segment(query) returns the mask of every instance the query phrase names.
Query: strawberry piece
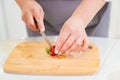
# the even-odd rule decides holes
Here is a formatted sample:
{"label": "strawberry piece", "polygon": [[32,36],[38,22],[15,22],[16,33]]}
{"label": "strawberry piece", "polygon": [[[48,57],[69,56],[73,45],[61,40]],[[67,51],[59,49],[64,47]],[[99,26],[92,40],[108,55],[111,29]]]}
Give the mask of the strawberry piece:
{"label": "strawberry piece", "polygon": [[50,47],[50,55],[52,56],[56,56],[57,54],[56,55],[54,49],[55,51],[55,46],[51,46],[53,47]]}

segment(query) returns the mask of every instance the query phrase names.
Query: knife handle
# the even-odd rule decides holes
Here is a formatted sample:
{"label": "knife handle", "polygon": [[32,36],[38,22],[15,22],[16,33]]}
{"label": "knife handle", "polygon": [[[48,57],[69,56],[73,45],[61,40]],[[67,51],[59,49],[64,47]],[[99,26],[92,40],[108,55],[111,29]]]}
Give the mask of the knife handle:
{"label": "knife handle", "polygon": [[38,26],[37,22],[35,18],[33,18],[34,20],[34,22],[40,33],[42,37],[43,37],[50,47],[52,46],[52,45],[44,32],[45,31],[40,31],[39,27]]}
{"label": "knife handle", "polygon": [[35,18],[34,19],[33,17],[36,28],[40,31],[39,27],[38,26],[37,22]]}

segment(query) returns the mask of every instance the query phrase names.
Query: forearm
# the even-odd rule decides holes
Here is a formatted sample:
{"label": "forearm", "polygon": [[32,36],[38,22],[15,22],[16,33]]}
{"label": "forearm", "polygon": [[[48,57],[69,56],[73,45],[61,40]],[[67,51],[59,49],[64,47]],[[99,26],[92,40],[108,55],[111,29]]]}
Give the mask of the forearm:
{"label": "forearm", "polygon": [[20,6],[21,10],[23,6],[24,8],[24,4],[27,2],[34,1],[36,0],[16,0],[17,4]]}
{"label": "forearm", "polygon": [[85,28],[93,18],[102,7],[104,6],[105,2],[106,1],[100,0],[82,0],[82,2],[80,4],[73,13],[73,16],[78,16],[76,17],[81,18],[86,25],[85,24]]}

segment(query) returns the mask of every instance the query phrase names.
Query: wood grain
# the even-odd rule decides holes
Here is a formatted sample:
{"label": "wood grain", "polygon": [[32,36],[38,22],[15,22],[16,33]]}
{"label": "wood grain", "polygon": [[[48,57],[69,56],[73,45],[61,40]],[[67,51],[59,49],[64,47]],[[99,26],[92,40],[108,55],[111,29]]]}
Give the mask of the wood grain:
{"label": "wood grain", "polygon": [[[45,42],[24,42],[19,44],[12,50],[12,51],[8,57],[3,67],[5,72],[15,73],[28,74],[37,74],[54,75],[77,75],[92,74],[96,72],[99,68],[99,56],[98,47],[96,45],[91,43],[92,49],[88,49],[83,53],[81,54],[77,52],[73,52],[69,54],[66,54],[62,56],[58,56],[54,57],[51,56],[45,52],[45,48],[49,47],[48,46]],[[77,57],[73,56],[76,55],[77,55]]]}

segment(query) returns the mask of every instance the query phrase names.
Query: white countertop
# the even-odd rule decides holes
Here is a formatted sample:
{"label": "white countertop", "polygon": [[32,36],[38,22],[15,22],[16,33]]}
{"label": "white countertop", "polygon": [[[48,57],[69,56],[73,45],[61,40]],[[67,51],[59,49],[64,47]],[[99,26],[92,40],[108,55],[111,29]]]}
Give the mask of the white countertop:
{"label": "white countertop", "polygon": [[[56,76],[48,75],[50,76],[44,75],[30,75],[14,74],[6,73],[4,72],[2,67],[6,59],[10,52],[15,46],[15,45],[19,43],[19,42],[26,41],[25,39],[9,40],[4,41],[0,41],[0,80],[17,80],[15,79],[20,80],[64,80],[62,79],[68,80],[66,79],[73,80],[120,80],[120,51],[120,40],[111,39],[103,38],[91,37],[89,38],[91,42],[93,42],[98,45],[100,53],[100,68],[98,72],[96,74],[84,76]],[[29,40],[39,40],[39,38],[28,38],[30,39],[26,39]],[[51,38],[50,36],[50,39],[54,40],[58,37]]]}

